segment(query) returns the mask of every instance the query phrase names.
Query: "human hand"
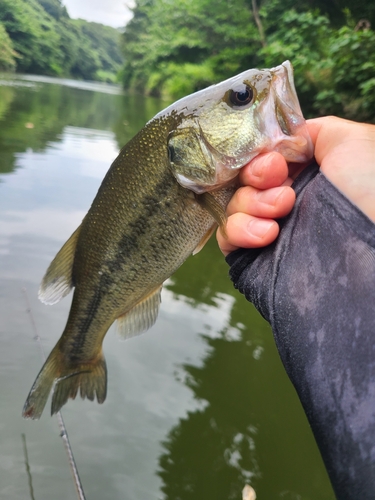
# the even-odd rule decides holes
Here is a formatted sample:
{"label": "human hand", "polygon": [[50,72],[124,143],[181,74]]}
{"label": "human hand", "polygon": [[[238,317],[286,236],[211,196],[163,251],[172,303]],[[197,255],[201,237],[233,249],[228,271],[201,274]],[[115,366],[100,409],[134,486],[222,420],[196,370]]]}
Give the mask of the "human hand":
{"label": "human hand", "polygon": [[[238,248],[254,248],[266,246],[275,240],[279,232],[279,226],[275,220],[288,214],[294,205],[295,197],[294,191],[290,186],[296,177],[306,165],[288,164],[280,153],[266,153],[257,157],[242,169],[239,177],[241,186],[236,192],[227,207],[228,220],[226,229],[227,239],[218,230],[217,239],[224,256]],[[375,125],[352,122],[334,117],[323,117],[306,121],[315,149],[315,158],[325,176],[375,223]]]}

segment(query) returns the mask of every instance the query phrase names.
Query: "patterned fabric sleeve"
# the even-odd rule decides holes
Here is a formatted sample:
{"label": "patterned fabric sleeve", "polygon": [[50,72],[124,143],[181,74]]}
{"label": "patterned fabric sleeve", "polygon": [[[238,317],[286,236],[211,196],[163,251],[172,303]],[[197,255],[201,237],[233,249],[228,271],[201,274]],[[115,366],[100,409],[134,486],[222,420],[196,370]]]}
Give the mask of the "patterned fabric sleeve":
{"label": "patterned fabric sleeve", "polygon": [[238,250],[227,256],[233,283],[271,324],[278,350],[286,370],[295,387],[311,425],[338,500],[375,500],[375,225],[319,172],[318,165],[312,165],[301,174],[293,185],[297,195],[295,207],[289,216],[280,221],[281,231],[276,243],[259,250]]}

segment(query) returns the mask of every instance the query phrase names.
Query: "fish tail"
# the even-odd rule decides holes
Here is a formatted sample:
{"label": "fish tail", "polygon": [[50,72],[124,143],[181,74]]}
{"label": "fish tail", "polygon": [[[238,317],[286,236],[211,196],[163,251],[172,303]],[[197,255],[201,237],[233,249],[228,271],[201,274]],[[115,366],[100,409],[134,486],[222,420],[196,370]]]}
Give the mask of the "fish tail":
{"label": "fish tail", "polygon": [[24,406],[22,414],[23,418],[39,419],[42,413],[53,385],[55,379],[58,378],[60,372],[58,350],[57,352],[57,345],[52,351],[46,361],[39,373],[30,391]]}
{"label": "fish tail", "polygon": [[50,392],[56,380],[52,400],[51,415],[57,413],[69,398],[75,399],[79,389],[82,398],[86,397],[90,400],[94,400],[95,395],[99,403],[103,403],[106,397],[107,377],[107,372],[105,360],[101,351],[94,361],[79,364],[75,364],[68,367],[64,362],[63,357],[58,345],[56,345],[50,354],[37,377],[31,389],[24,406],[22,414],[24,418],[39,419],[44,409]]}
{"label": "fish tail", "polygon": [[74,399],[79,391],[82,398],[87,398],[92,402],[96,398],[99,403],[103,403],[106,397],[107,387],[107,372],[106,363],[102,351],[94,362],[81,364],[76,366],[69,372],[57,380],[54,390],[52,399],[51,414],[57,413],[69,398]]}

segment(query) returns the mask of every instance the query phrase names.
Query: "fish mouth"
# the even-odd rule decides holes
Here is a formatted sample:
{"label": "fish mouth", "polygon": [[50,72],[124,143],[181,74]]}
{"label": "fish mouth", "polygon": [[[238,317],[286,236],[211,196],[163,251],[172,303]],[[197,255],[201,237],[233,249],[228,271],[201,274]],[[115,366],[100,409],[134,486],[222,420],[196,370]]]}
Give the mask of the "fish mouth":
{"label": "fish mouth", "polygon": [[281,106],[279,102],[275,102],[275,111],[277,120],[281,130],[285,135],[290,136],[292,135],[292,131],[288,121],[288,116],[285,112],[282,105]]}
{"label": "fish mouth", "polygon": [[293,70],[291,63],[286,60],[284,63],[270,70],[272,77],[272,88],[274,107],[274,111],[279,131],[274,150],[279,152],[284,156],[287,161],[302,162],[309,160],[313,155],[313,146],[299,102],[294,83]]}
{"label": "fish mouth", "polygon": [[[293,70],[290,61],[286,61],[282,64],[269,70],[270,80],[270,91],[269,98],[265,101],[262,114],[263,119],[259,122],[259,129],[262,130],[265,138],[264,147],[260,146],[253,151],[248,152],[245,156],[230,156],[221,153],[211,146],[200,129],[201,140],[205,145],[210,154],[212,165],[215,165],[215,182],[208,189],[206,185],[202,191],[216,189],[218,185],[228,183],[237,175],[237,171],[259,154],[263,152],[275,151],[281,153],[287,162],[294,162],[298,163],[305,162],[311,159],[313,155],[313,146],[299,102],[294,83]],[[196,186],[194,191],[198,192]]]}

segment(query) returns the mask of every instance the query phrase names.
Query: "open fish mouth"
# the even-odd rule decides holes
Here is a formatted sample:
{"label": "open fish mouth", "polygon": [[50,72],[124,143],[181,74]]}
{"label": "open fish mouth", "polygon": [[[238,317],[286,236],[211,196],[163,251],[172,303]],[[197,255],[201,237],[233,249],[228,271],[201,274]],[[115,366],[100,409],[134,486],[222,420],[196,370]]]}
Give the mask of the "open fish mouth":
{"label": "open fish mouth", "polygon": [[285,135],[290,136],[292,135],[292,131],[290,125],[289,127],[288,116],[284,111],[282,106],[280,106],[278,102],[276,102],[275,109],[276,117],[279,124],[280,128]]}
{"label": "open fish mouth", "polygon": [[280,133],[275,135],[274,151],[280,152],[284,156],[287,161],[293,161],[297,162],[306,161],[312,157],[313,153],[313,147],[311,139],[309,135],[299,102],[294,84],[293,69],[290,61],[286,61],[281,65],[271,69],[272,80],[271,91],[273,94],[274,110],[274,114]]}
{"label": "open fish mouth", "polygon": [[305,162],[311,159],[313,155],[313,146],[300,105],[294,84],[293,67],[288,60],[280,65],[269,70],[269,94],[260,107],[260,113],[258,124],[265,140],[264,145],[260,144],[254,151],[249,151],[247,155],[242,156],[228,156],[214,152],[217,173],[217,177],[221,182],[231,179],[235,175],[233,171],[241,168],[260,153],[273,151],[281,153],[287,162]]}

